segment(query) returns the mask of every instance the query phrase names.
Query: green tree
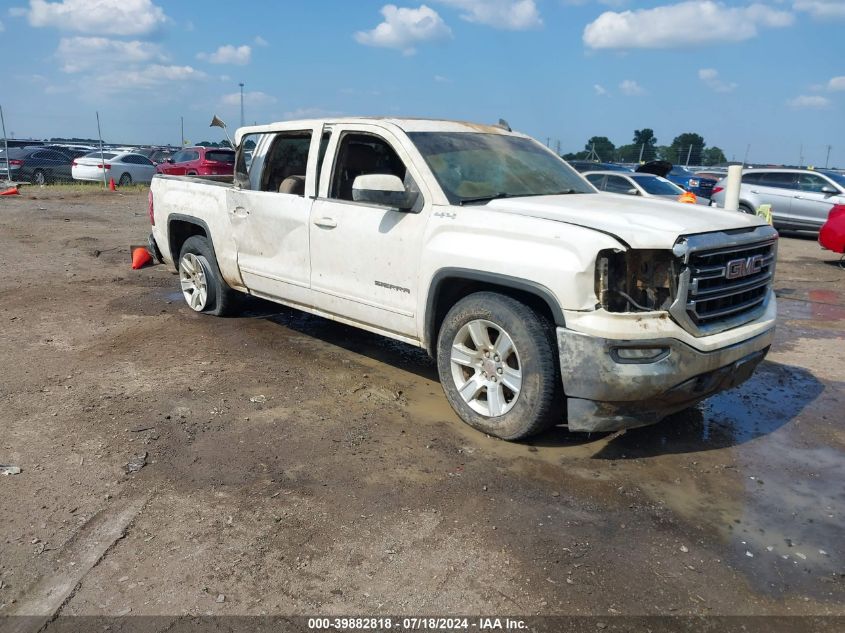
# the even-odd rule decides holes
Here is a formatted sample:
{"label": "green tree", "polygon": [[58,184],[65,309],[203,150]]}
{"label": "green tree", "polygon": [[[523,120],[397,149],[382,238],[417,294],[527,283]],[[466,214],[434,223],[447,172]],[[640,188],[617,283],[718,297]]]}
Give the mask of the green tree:
{"label": "green tree", "polygon": [[[622,145],[617,150],[617,157],[621,162],[632,163],[637,163],[640,159],[640,155],[641,145],[634,144]],[[653,147],[650,151],[650,155],[647,159],[644,151],[643,160],[651,160],[654,156],[654,151]]]}
{"label": "green tree", "polygon": [[607,137],[599,136],[595,136],[590,138],[585,145],[585,150],[588,152],[595,152],[601,161],[610,161],[614,159],[616,150],[615,146]]}
{"label": "green tree", "polygon": [[671,146],[674,150],[676,160],[671,162],[678,164],[687,164],[698,165],[702,164],[702,154],[705,147],[705,141],[703,137],[696,133],[688,132],[675,137]]}
{"label": "green tree", "polygon": [[702,165],[714,165],[728,162],[723,150],[716,146],[715,146],[704,149],[702,156]]}
{"label": "green tree", "polygon": [[657,159],[657,150],[656,152],[657,140],[651,128],[644,128],[641,130],[634,130],[633,143],[637,148],[637,155],[631,160],[634,162],[641,160],[645,162]]}

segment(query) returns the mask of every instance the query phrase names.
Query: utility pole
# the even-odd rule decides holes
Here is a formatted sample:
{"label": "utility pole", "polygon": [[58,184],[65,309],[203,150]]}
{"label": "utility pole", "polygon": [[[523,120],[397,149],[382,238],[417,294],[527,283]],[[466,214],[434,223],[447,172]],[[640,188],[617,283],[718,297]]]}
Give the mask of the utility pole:
{"label": "utility pole", "polygon": [[240,91],[240,123],[241,127],[245,127],[244,106],[244,91],[243,93],[244,86],[244,82],[239,83]]}
{"label": "utility pole", "polygon": [[180,147],[184,148],[185,144],[184,127],[184,117],[180,115],[181,131],[181,143]]}
{"label": "utility pole", "polygon": [[685,165],[688,166],[690,161],[691,153],[693,145],[691,144],[690,144],[686,161]]}
{"label": "utility pole", "polygon": [[833,146],[829,144],[825,147],[827,147],[827,152],[825,164],[825,169],[827,169],[829,164],[829,158],[832,147]]}
{"label": "utility pole", "polygon": [[559,139],[556,142],[556,152],[560,157],[561,153],[561,143]]}
{"label": "utility pole", "polygon": [[751,144],[749,143],[747,146],[746,151],[742,165],[744,167],[748,162],[748,156],[749,158]]}
{"label": "utility pole", "polygon": [[801,168],[803,165],[804,161],[803,148],[803,144],[801,144],[799,150],[799,163],[798,167]]}
{"label": "utility pole", "polygon": [[547,148],[550,148],[550,137],[547,136]]}

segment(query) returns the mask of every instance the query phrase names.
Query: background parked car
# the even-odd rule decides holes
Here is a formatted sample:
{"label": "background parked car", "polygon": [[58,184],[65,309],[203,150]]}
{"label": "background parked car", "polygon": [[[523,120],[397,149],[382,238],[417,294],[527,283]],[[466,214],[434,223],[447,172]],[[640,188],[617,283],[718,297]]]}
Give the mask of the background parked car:
{"label": "background parked car", "polygon": [[[598,189],[606,192],[656,198],[674,201],[680,201],[681,196],[688,192],[665,178],[651,174],[639,173],[625,173],[613,171],[595,171],[582,174]],[[697,199],[700,204],[709,204],[706,200]]]}
{"label": "background parked car", "polygon": [[[745,171],[740,189],[739,209],[747,213],[754,213],[761,204],[771,204],[775,227],[790,229],[818,231],[825,222],[833,206],[837,204],[845,204],[845,176],[836,172],[823,170],[789,169],[771,169],[763,168]],[[720,181],[715,188],[711,202],[720,207],[724,207],[725,181]]]}
{"label": "background parked car", "polygon": [[157,173],[173,175],[234,175],[235,154],[234,150],[223,148],[205,147],[201,146],[183,149],[157,166]]}
{"label": "background parked car", "polygon": [[667,161],[657,160],[643,164],[635,170],[640,173],[649,173],[664,177],[700,198],[710,198],[717,179],[700,177],[683,167],[675,165]]}
{"label": "background parked car", "polygon": [[97,151],[73,160],[72,173],[74,179],[86,181],[103,181],[103,169],[106,169],[106,180],[113,178],[118,185],[125,186],[134,183],[149,183],[155,173],[156,166],[145,156],[131,152],[101,152]]}
{"label": "background parked car", "polygon": [[63,153],[40,146],[34,147],[10,147],[7,155],[5,149],[0,150],[0,177],[5,178],[7,170],[7,162],[12,181],[29,182],[40,185],[62,180],[67,181],[71,180],[71,158]]}
{"label": "background parked car", "polygon": [[712,169],[697,170],[694,172],[696,177],[701,178],[713,179],[717,181],[727,177],[727,169],[720,169],[710,168]]}
{"label": "background parked car", "polygon": [[633,170],[626,166],[620,164],[599,162],[583,160],[570,160],[572,161],[567,161],[570,166],[582,173],[589,171],[609,171],[632,172]]}
{"label": "background parked car", "polygon": [[841,205],[834,205],[830,212],[827,220],[819,232],[819,242],[822,247],[837,253],[845,254],[845,206]]}
{"label": "background parked car", "polygon": [[164,162],[175,154],[177,150],[165,147],[151,147],[147,148],[142,148],[135,150],[138,153],[144,155],[148,158],[155,164],[159,164]]}

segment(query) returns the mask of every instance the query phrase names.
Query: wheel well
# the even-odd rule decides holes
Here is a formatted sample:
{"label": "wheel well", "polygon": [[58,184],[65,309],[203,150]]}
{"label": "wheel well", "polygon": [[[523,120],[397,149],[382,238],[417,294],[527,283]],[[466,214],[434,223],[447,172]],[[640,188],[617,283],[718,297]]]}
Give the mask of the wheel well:
{"label": "wheel well", "polygon": [[170,252],[176,266],[178,267],[178,260],[180,252],[184,243],[189,237],[196,236],[209,237],[205,227],[193,222],[185,220],[171,220],[168,229]]}
{"label": "wheel well", "polygon": [[[428,301],[426,324],[426,349],[432,357],[436,357],[436,346],[438,334],[447,313],[461,299],[473,293],[484,291],[496,292],[516,299],[526,304],[552,324],[560,326],[564,325],[562,311],[549,290],[544,287],[520,280],[512,280],[508,277],[496,282],[491,274],[490,278],[476,278],[460,276],[437,279],[433,282]],[[479,273],[478,277],[488,277]]]}

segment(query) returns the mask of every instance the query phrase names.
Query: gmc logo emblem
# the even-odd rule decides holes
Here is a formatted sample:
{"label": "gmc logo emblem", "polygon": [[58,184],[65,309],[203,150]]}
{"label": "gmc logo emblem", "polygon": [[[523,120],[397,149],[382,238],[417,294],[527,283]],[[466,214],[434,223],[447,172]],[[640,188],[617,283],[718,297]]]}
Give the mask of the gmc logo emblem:
{"label": "gmc logo emblem", "polygon": [[732,260],[727,263],[726,268],[725,276],[728,280],[740,278],[758,273],[763,269],[763,255],[756,255],[751,257]]}

